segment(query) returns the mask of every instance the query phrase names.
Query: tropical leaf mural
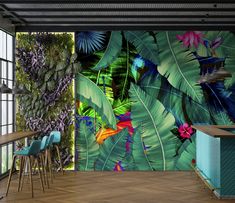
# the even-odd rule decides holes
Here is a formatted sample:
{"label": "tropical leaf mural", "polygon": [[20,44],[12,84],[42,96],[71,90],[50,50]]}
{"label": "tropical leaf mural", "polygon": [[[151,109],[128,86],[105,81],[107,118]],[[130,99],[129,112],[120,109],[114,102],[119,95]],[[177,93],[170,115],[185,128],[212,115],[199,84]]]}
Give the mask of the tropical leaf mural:
{"label": "tropical leaf mural", "polygon": [[195,135],[193,136],[192,136],[191,140],[186,140],[181,146],[178,151],[178,156],[176,158],[176,170],[191,170],[193,166],[192,165],[193,160],[196,160],[196,135]]}
{"label": "tropical leaf mural", "polygon": [[76,93],[78,98],[83,102],[88,102],[88,105],[95,109],[110,128],[116,129],[116,120],[110,103],[106,97],[103,91],[93,82],[86,77],[79,73],[76,78],[77,82]]}
{"label": "tropical leaf mural", "polygon": [[120,31],[112,31],[109,41],[109,42],[105,51],[103,55],[100,60],[93,69],[94,70],[102,70],[100,69],[105,68],[109,65],[115,60],[122,48],[122,36]]}
{"label": "tropical leaf mural", "polygon": [[181,43],[177,40],[176,36],[177,32],[171,32],[165,31],[167,32],[159,32],[157,35],[157,39],[159,47],[159,57],[161,61],[160,65],[158,66],[158,70],[160,74],[167,78],[170,84],[174,87],[185,93],[197,102],[201,102],[202,98],[202,91],[200,86],[197,82],[199,79],[199,64],[191,52],[185,48],[182,47]]}
{"label": "tropical leaf mural", "polygon": [[142,81],[141,82],[140,87],[151,96],[156,98],[163,104],[167,111],[168,111],[173,114],[178,124],[185,122],[190,123],[199,123],[210,124],[211,122],[211,116],[209,111],[206,107],[205,103],[201,104],[191,99],[186,95],[170,85],[168,81],[165,78],[158,74],[159,75],[150,75],[147,77]]}
{"label": "tropical leaf mural", "polygon": [[103,46],[105,39],[105,32],[97,31],[83,31],[76,34],[76,43],[78,50],[84,53],[89,54],[95,51],[100,50]]}
{"label": "tropical leaf mural", "polygon": [[150,148],[146,151],[148,158],[151,162],[153,170],[167,170],[173,168],[173,164],[171,162],[175,153],[174,147],[176,138],[169,130],[173,128],[175,121],[174,117],[169,113],[165,109],[163,105],[157,100],[152,98],[137,86],[131,83],[130,94],[130,98],[132,102],[131,110],[132,120],[133,127],[137,127],[142,126],[143,130],[142,138],[145,145]]}
{"label": "tropical leaf mural", "polygon": [[121,160],[125,157],[125,151],[126,153],[125,146],[126,140],[129,135],[127,129],[124,129],[116,135],[112,137],[109,137],[100,147],[100,151],[98,159],[96,161],[95,166],[95,170],[102,170],[100,171],[109,170],[113,170],[115,166],[115,164]]}
{"label": "tropical leaf mural", "polygon": [[[77,125],[76,146],[78,152],[76,156],[77,161],[76,166],[79,170],[117,171],[140,170],[144,171],[167,170],[192,170],[192,163],[196,163],[195,156],[195,132],[191,125],[219,125],[232,125],[235,120],[235,77],[234,73],[235,57],[234,51],[235,43],[235,34],[228,31],[210,31],[206,32],[194,31],[167,31],[163,32],[153,31],[106,31],[105,40],[99,43],[101,49],[97,47],[87,54],[77,47],[77,59],[80,60],[82,70],[77,74],[76,81],[76,115],[81,125]],[[88,154],[84,153],[87,146]]]}
{"label": "tropical leaf mural", "polygon": [[78,160],[80,164],[77,166],[79,166],[78,170],[83,171],[93,171],[94,169],[94,164],[99,154],[99,146],[97,142],[96,141],[93,128],[92,127],[93,122],[91,121],[82,120],[81,122],[80,120],[78,131],[78,138],[76,141],[76,146],[78,150],[79,155],[79,159]]}
{"label": "tropical leaf mural", "polygon": [[138,53],[144,58],[151,61],[155,64],[157,64],[159,63],[158,54],[158,47],[154,40],[153,36],[150,35],[149,32],[143,31],[124,31],[124,35],[127,41],[133,44],[135,47]]}

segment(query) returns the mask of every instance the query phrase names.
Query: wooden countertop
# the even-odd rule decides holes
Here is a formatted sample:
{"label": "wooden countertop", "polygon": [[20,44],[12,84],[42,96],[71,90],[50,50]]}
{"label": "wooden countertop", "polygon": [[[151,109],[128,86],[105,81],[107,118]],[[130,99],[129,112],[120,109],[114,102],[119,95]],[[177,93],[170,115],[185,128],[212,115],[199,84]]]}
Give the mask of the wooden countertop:
{"label": "wooden countertop", "polygon": [[230,126],[226,125],[193,125],[192,128],[193,128],[200,131],[205,133],[213,137],[226,138],[235,138],[235,133],[231,132],[222,129],[220,128],[230,129],[234,129],[235,132],[235,125],[228,125]]}
{"label": "wooden countertop", "polygon": [[0,135],[0,146],[6,144],[10,143],[11,142],[15,142],[13,141],[19,140],[24,138],[33,136],[41,132],[39,131],[20,131],[11,133],[8,134]]}

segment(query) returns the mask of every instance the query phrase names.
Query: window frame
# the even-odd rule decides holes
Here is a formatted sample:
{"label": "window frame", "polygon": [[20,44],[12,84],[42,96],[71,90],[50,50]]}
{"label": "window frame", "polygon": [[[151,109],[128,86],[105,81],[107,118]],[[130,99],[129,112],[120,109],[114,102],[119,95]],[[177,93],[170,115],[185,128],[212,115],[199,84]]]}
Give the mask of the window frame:
{"label": "window frame", "polygon": [[[2,83],[3,79],[8,86],[9,81],[12,85],[12,88],[15,84],[15,36],[7,31],[0,27],[0,31],[4,33],[6,36],[6,47],[4,47],[6,52],[6,58],[0,56],[0,80]],[[1,112],[0,119],[0,136],[3,136],[3,127],[6,127],[7,133],[9,133],[9,128],[12,128],[12,132],[16,131],[15,130],[16,118],[15,111],[16,113],[15,100],[15,95],[13,94],[12,93],[10,97],[8,93],[6,96],[2,97],[3,94],[0,93],[0,108],[2,108],[2,102],[6,102],[6,123],[2,125],[2,109],[0,112]],[[12,157],[15,146],[15,143],[9,143],[9,144],[1,146],[0,147],[0,179],[1,179],[6,176],[9,172],[10,167],[9,160],[10,153]],[[4,161],[6,160],[6,171],[2,172],[3,171],[2,162],[2,148],[6,146],[6,159],[4,159]],[[8,36],[12,36],[12,45],[11,49],[12,53],[11,52],[12,57],[10,60],[8,54]],[[2,77],[2,62],[6,62],[6,78]],[[9,109],[11,108],[12,118],[12,122],[9,122]],[[12,71],[11,76],[9,76],[9,64],[12,64]],[[9,108],[9,103],[11,103],[12,107]],[[12,144],[11,150],[9,146],[11,145]]]}

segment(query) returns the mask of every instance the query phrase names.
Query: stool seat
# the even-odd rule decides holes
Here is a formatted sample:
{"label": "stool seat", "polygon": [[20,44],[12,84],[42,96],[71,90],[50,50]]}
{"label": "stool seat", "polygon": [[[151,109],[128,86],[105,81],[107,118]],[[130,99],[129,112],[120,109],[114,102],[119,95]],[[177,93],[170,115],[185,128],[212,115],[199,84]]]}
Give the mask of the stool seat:
{"label": "stool seat", "polygon": [[25,156],[29,156],[29,147],[26,148],[26,147],[18,151],[15,151],[14,154],[17,155]]}

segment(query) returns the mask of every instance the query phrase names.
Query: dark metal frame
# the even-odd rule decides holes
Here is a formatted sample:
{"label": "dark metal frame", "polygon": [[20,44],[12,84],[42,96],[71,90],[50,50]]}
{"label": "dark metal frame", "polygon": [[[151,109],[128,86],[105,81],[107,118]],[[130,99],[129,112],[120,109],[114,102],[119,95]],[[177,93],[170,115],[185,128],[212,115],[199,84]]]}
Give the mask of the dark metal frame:
{"label": "dark metal frame", "polygon": [[[15,50],[15,37],[9,33],[4,30],[0,28],[0,30],[4,32],[6,35],[6,59],[0,58],[0,79],[6,81],[7,86],[8,84],[8,82],[11,81],[13,86],[15,82],[15,56],[14,58]],[[7,126],[7,133],[8,131],[8,126],[12,126],[12,129],[14,132],[15,128],[15,95],[12,94],[12,99],[9,99],[9,97],[10,96],[6,95],[6,99],[2,99],[2,94],[0,94],[0,109],[2,101],[6,101],[7,102],[6,107],[7,115],[6,121],[7,120],[6,124],[2,125],[2,116],[0,113],[0,136],[2,136],[2,127],[3,127]],[[7,35],[11,35],[12,37],[13,42],[12,43],[12,61],[8,60],[7,57],[7,46],[8,48],[7,41]],[[8,114],[8,107],[9,103],[8,102],[12,102],[12,123],[9,123]],[[6,62],[7,67],[6,68],[7,73],[7,78],[2,78],[2,61]],[[9,171],[8,169],[6,172],[2,173],[2,165],[0,165],[0,179],[1,179],[7,176]],[[8,76],[9,75],[8,70],[8,63],[12,63],[12,79],[9,79]],[[6,163],[7,169],[9,168],[8,165],[9,167],[8,161],[9,161],[8,157],[9,151],[9,145],[6,145],[7,156]],[[0,163],[2,163],[2,145],[0,148]],[[9,143],[13,145],[12,150],[12,154],[14,150],[14,143]]]}
{"label": "dark metal frame", "polygon": [[[72,32],[80,30],[190,30],[235,30],[235,0],[159,0],[85,0],[78,1],[76,0],[40,0],[1,0],[0,11],[4,17],[12,21],[16,28],[16,32]],[[73,15],[69,14],[73,11]],[[91,11],[94,14],[90,15]],[[61,18],[65,19],[62,22]],[[192,13],[188,15],[189,11]],[[198,12],[195,14],[192,12]]]}

